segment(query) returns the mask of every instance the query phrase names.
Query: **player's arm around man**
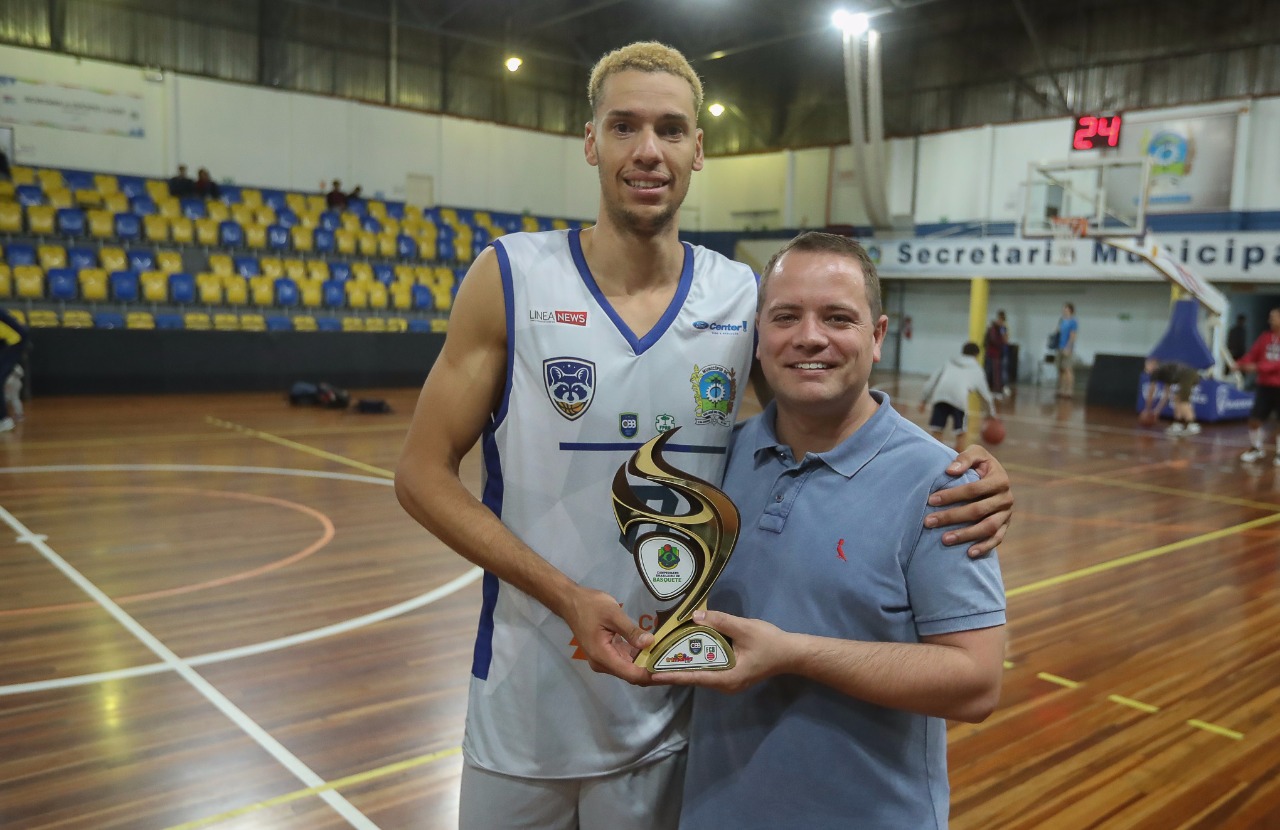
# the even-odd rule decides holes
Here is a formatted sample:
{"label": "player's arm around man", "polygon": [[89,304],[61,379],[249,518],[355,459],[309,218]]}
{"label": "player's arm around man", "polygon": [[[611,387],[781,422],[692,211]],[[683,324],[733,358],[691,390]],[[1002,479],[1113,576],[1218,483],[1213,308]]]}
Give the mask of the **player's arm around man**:
{"label": "player's arm around man", "polygon": [[633,683],[646,683],[648,674],[631,663],[632,651],[645,647],[653,637],[622,612],[616,598],[578,585],[509,531],[499,518],[464,486],[459,475],[461,461],[476,443],[493,414],[502,395],[507,369],[507,338],[504,317],[493,309],[503,309],[503,292],[497,256],[491,247],[479,256],[462,283],[453,307],[446,342],[422,389],[396,469],[395,490],[399,502],[416,521],[465,558],[537,600],[568,623],[595,671],[610,673]]}

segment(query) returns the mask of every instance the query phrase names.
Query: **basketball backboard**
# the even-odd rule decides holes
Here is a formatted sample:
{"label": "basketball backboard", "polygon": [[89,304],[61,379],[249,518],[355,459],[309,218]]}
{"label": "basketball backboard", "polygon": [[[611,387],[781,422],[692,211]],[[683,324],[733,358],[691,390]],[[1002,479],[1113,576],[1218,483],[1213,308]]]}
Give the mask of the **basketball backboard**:
{"label": "basketball backboard", "polygon": [[1030,238],[1063,236],[1066,228],[1071,230],[1066,235],[1105,237],[1112,236],[1140,236],[1144,234],[1150,175],[1150,161],[1146,159],[1093,159],[1029,163],[1021,228],[1022,236]]}

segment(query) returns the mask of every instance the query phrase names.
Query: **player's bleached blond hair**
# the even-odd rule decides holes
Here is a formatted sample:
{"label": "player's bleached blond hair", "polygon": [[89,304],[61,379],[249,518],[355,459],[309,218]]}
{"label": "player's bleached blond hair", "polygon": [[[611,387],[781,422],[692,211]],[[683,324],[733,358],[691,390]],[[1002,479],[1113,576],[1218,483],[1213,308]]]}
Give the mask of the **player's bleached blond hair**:
{"label": "player's bleached blond hair", "polygon": [[635,70],[653,73],[666,72],[688,82],[693,95],[695,119],[703,104],[703,90],[701,81],[684,55],[672,47],[653,41],[636,42],[607,53],[593,66],[588,87],[588,99],[594,116],[602,96],[604,83],[611,75],[628,70]]}

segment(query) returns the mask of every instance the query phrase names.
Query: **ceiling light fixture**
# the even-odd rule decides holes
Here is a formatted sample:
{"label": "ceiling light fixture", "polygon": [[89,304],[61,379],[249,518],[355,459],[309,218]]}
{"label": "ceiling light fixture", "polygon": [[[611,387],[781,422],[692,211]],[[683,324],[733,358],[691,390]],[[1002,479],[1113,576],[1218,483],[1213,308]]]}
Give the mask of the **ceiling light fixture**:
{"label": "ceiling light fixture", "polygon": [[725,111],[725,106],[717,102],[711,104],[708,108],[709,113],[714,117],[720,117]]}
{"label": "ceiling light fixture", "polygon": [[850,34],[854,37],[858,37],[867,32],[870,27],[870,21],[868,15],[861,13],[850,13],[842,8],[832,14],[832,23],[843,32]]}
{"label": "ceiling light fixture", "polygon": [[506,68],[511,72],[516,72],[521,66],[523,62],[521,58],[513,56],[504,61]]}

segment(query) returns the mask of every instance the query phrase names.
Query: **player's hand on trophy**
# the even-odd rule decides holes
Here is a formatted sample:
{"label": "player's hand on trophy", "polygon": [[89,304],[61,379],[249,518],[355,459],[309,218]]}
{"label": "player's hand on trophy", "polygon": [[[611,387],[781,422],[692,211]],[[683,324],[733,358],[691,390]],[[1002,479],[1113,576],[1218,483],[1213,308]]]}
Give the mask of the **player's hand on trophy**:
{"label": "player's hand on trophy", "polygon": [[653,635],[645,631],[623,611],[615,598],[603,592],[579,587],[566,605],[563,617],[571,629],[591,668],[597,672],[611,674],[636,685],[650,685],[650,673],[632,663],[637,653],[652,642]]}
{"label": "player's hand on trophy", "polygon": [[786,672],[787,661],[794,655],[787,645],[788,633],[765,621],[740,617],[717,611],[695,611],[692,618],[695,623],[711,626],[731,641],[736,657],[736,664],[730,669],[655,673],[652,677],[653,684],[699,686],[730,694],[736,694],[769,677]]}

